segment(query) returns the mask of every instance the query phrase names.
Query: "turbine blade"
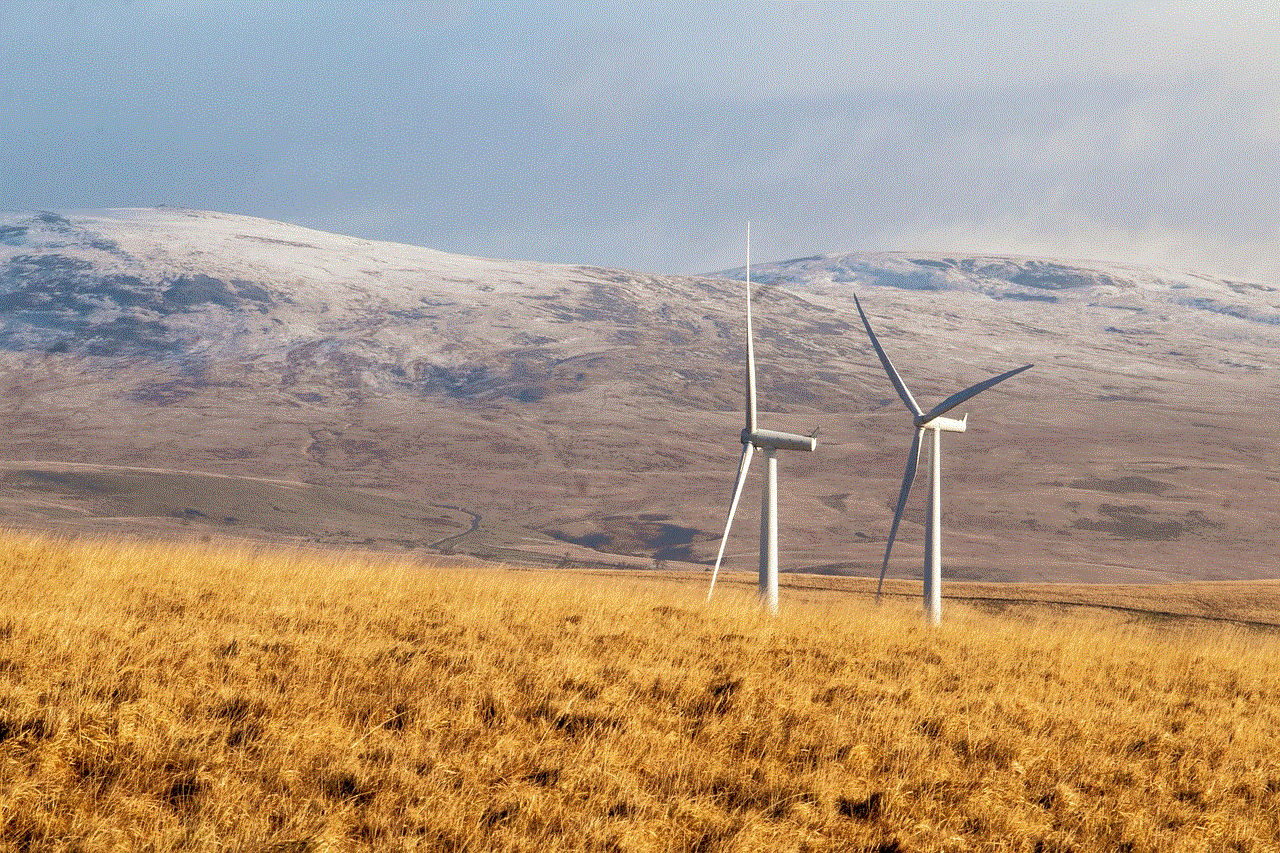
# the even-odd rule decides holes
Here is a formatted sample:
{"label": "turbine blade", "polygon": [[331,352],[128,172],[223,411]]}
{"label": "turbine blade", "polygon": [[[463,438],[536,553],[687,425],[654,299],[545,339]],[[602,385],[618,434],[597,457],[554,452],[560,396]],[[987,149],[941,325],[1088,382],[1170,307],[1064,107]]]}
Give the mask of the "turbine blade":
{"label": "turbine blade", "polygon": [[918,464],[922,437],[924,430],[917,427],[909,452],[905,472],[893,521],[887,542],[885,553],[876,593],[876,604],[880,602],[883,584],[892,548],[908,496],[914,480]]}
{"label": "turbine blade", "polygon": [[924,423],[951,410],[981,392],[1001,382],[1034,366],[1033,364],[1028,364],[993,377],[978,383],[949,397],[927,413],[920,416],[920,422]]}
{"label": "turbine blade", "polygon": [[879,342],[855,294],[854,296],[855,304],[860,314],[870,338],[872,344],[901,399],[914,416],[920,417],[922,411],[912,396]]}
{"label": "turbine blade", "polygon": [[743,488],[754,450],[754,445],[745,442],[739,466],[725,527],[714,568],[707,599],[710,601],[714,588],[736,510]]}
{"label": "turbine blade", "polygon": [[746,334],[747,338],[746,353],[746,397],[745,401],[746,419],[746,428],[748,432],[754,432],[757,427],[756,376],[751,309],[750,248],[750,223],[747,222],[747,233],[746,289]]}

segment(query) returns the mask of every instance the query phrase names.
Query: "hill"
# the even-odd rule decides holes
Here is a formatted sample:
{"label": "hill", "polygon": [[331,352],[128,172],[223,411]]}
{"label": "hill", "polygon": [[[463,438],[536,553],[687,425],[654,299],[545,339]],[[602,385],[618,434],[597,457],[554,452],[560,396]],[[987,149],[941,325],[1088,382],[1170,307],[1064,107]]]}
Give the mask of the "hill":
{"label": "hill", "polygon": [[[692,277],[463,257],[421,248],[359,240],[247,217],[172,208],[5,215],[0,219],[0,457],[44,480],[8,477],[6,503],[24,524],[116,528],[146,516],[154,527],[221,528],[231,516],[249,533],[275,530],[279,518],[221,511],[216,475],[362,491],[421,508],[404,514],[444,520],[413,533],[374,515],[282,535],[356,542],[503,557],[640,566],[704,563],[714,555],[738,449],[742,348],[741,285],[728,274]],[[906,450],[906,426],[851,306],[856,287],[898,365],[921,400],[937,399],[990,373],[1033,360],[1035,370],[975,400],[969,434],[947,438],[944,506],[948,576],[983,580],[1078,581],[1250,578],[1272,575],[1280,543],[1280,507],[1272,415],[1279,402],[1271,356],[1280,342],[1280,296],[1269,285],[1108,265],[1034,259],[899,255],[831,255],[758,267],[760,404],[770,426],[800,432],[821,428],[819,453],[782,462],[783,570],[865,575],[877,571]],[[88,480],[57,475],[62,462],[162,479],[127,493],[142,495],[173,476],[205,495],[160,506],[98,501]],[[921,507],[911,507],[893,572],[918,576]],[[729,565],[754,563],[754,501],[745,501]]]}

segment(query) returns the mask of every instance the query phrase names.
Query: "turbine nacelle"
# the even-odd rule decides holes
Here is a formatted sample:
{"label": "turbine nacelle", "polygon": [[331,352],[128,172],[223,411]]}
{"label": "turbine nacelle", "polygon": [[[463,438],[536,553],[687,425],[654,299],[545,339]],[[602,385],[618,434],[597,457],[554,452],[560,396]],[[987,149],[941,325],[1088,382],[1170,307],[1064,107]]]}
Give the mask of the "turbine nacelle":
{"label": "turbine nacelle", "polygon": [[759,449],[790,450],[812,452],[816,449],[817,439],[812,436],[801,436],[772,430],[758,429],[751,431],[744,429],[741,434],[741,440],[744,445],[751,445]]}
{"label": "turbine nacelle", "polygon": [[924,415],[915,419],[917,429],[932,429],[953,432],[965,432],[967,428],[967,412],[963,418],[959,420],[940,416],[932,418],[931,420],[923,420]]}

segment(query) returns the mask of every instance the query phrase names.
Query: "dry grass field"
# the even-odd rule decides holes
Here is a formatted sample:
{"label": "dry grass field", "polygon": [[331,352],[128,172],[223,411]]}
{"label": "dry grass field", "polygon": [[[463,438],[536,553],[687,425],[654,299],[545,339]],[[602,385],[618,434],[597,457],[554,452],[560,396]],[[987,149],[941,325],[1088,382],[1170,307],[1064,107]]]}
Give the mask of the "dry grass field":
{"label": "dry grass field", "polygon": [[913,601],[874,608],[858,593],[803,595],[788,589],[778,619],[760,616],[747,590],[731,585],[709,606],[699,585],[656,577],[423,567],[382,557],[236,546],[66,541],[5,533],[0,541],[0,850],[129,850],[754,851],[1280,851],[1280,633],[1219,622],[1133,620],[1113,611],[1003,608],[951,602],[940,630],[923,626]]}

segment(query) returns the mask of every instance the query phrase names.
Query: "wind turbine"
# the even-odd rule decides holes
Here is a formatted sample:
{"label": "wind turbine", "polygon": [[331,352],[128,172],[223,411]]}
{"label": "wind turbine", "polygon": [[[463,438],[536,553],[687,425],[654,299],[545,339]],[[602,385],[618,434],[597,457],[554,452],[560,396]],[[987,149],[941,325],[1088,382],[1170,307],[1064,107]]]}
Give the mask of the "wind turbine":
{"label": "wind turbine", "polygon": [[967,413],[959,420],[941,416],[983,391],[1033,366],[1028,364],[987,379],[952,395],[927,412],[921,410],[880,344],[855,294],[854,300],[875,350],[898,394],[912,415],[915,429],[897,505],[888,539],[876,594],[879,601],[893,543],[916,472],[922,440],[926,431],[932,431],[931,472],[931,490],[928,497],[927,514],[929,518],[925,528],[925,560],[923,580],[924,604],[929,621],[936,626],[941,620],[941,501],[940,438],[941,431],[964,432],[967,427]]}
{"label": "wind turbine", "polygon": [[765,457],[765,469],[763,477],[758,588],[762,604],[770,614],[776,614],[778,607],[778,576],[777,465],[776,452],[780,450],[815,451],[817,444],[816,438],[757,428],[757,417],[755,363],[751,314],[750,259],[750,226],[748,222],[747,231],[746,301],[746,341],[745,426],[740,435],[743,447],[724,532],[719,549],[708,594],[710,601],[736,510],[755,449],[762,449]]}

